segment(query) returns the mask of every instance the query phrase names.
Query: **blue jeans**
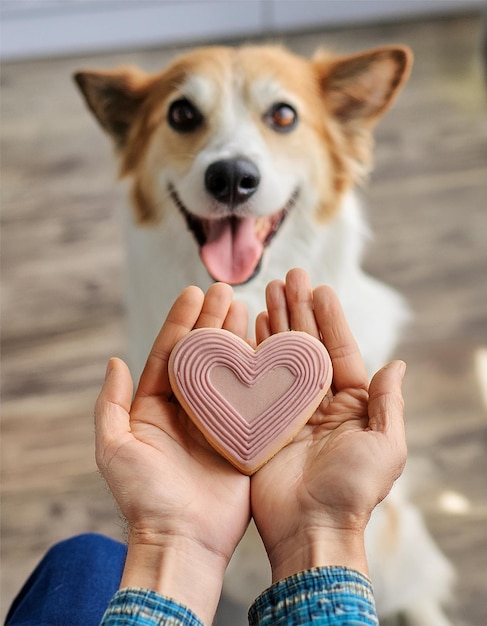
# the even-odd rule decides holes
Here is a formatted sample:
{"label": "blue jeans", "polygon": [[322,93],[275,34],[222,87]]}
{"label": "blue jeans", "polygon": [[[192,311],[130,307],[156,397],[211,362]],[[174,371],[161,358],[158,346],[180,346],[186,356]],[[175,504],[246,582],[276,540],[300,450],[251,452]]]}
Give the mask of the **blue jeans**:
{"label": "blue jeans", "polygon": [[26,582],[11,606],[5,622],[6,626],[98,626],[111,598],[119,587],[126,556],[126,546],[104,536],[93,534],[84,534],[58,543],[50,549]]}

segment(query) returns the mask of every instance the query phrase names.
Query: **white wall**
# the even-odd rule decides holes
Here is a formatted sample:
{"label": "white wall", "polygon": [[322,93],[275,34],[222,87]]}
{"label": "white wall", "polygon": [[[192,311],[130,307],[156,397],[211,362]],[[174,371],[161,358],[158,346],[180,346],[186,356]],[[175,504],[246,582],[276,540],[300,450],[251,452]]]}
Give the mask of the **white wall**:
{"label": "white wall", "polygon": [[152,46],[276,32],[389,19],[480,8],[487,9],[487,0],[78,0],[2,0],[0,52],[4,60]]}

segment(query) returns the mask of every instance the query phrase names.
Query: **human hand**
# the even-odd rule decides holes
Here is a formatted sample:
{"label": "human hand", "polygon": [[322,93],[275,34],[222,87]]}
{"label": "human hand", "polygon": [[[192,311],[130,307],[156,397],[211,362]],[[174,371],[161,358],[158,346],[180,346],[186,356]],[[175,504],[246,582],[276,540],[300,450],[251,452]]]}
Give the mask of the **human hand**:
{"label": "human hand", "polygon": [[277,281],[270,283],[266,291],[267,310],[257,318],[256,335],[258,344],[271,334],[290,329],[304,331],[322,340],[331,357],[334,371],[332,388],[308,423],[289,445],[284,448],[251,478],[251,502],[253,517],[269,556],[274,582],[298,571],[321,565],[342,565],[367,573],[367,564],[364,546],[364,531],[373,509],[388,493],[404,467],[406,454],[401,386],[405,365],[397,360],[376,373],[369,386],[366,370],[357,345],[348,327],[337,297],[329,287],[321,286],[312,290],[307,274],[302,270],[290,270],[284,283]]}
{"label": "human hand", "polygon": [[97,464],[128,523],[128,555],[121,586],[150,588],[189,606],[204,622],[211,623],[219,599],[224,571],[249,522],[250,516],[250,481],[213,450],[173,397],[169,382],[167,365],[169,356],[177,341],[194,328],[207,327],[224,328],[241,336],[247,333],[247,313],[245,307],[232,300],[232,290],[227,284],[215,283],[205,295],[196,286],[185,289],[175,302],[153,346],[132,402],[133,385],[127,365],[119,359],[112,359],[108,365],[106,379],[95,407],[96,445]]}

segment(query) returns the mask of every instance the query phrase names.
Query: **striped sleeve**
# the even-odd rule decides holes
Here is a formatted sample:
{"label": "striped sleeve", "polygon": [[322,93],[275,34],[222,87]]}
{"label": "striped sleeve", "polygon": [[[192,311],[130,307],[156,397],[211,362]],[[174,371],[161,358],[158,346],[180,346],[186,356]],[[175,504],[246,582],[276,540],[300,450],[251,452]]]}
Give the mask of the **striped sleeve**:
{"label": "striped sleeve", "polygon": [[318,567],[298,573],[276,583],[259,596],[249,611],[249,626],[331,626],[377,626],[378,622],[370,580],[358,572],[343,567]]}
{"label": "striped sleeve", "polygon": [[131,588],[118,590],[113,597],[99,626],[205,626],[190,609],[179,604],[173,600],[150,590]]}

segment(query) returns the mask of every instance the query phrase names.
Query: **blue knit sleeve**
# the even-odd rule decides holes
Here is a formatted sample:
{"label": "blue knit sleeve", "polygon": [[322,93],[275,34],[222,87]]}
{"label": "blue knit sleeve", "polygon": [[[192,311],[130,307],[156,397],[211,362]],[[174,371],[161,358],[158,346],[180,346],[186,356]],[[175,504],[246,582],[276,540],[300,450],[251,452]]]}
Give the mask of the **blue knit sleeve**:
{"label": "blue knit sleeve", "polygon": [[[301,572],[276,583],[259,596],[249,611],[249,626],[377,626],[378,622],[370,580],[358,572],[343,567],[323,567]],[[138,589],[124,589],[117,592],[112,599],[100,626],[204,626],[191,610],[153,591]]]}
{"label": "blue knit sleeve", "polygon": [[378,622],[371,584],[368,578],[353,570],[340,567],[319,567],[298,573],[274,584],[256,599],[249,612],[249,626],[377,626]]}
{"label": "blue knit sleeve", "polygon": [[205,626],[191,610],[153,591],[143,589],[128,588],[117,591],[113,597],[99,626]]}

